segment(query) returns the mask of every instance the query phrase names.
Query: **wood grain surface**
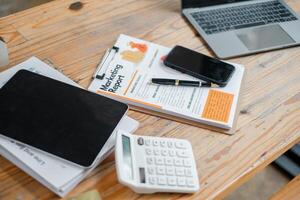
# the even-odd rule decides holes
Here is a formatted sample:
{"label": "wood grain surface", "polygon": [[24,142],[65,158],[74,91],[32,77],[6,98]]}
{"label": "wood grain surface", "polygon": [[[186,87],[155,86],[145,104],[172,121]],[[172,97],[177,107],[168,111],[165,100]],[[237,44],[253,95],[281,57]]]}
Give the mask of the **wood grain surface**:
{"label": "wood grain surface", "polygon": [[270,200],[281,200],[285,199],[290,200],[299,200],[300,198],[300,175],[299,175],[296,177],[280,190],[273,196],[272,196]]}
{"label": "wood grain surface", "polygon": [[[139,195],[118,183],[115,170],[113,155],[93,171],[93,173],[70,193],[68,197],[96,188],[105,200],[118,199],[220,199],[249,179],[255,174],[300,140],[300,47],[286,49],[263,53],[229,60],[246,66],[246,75],[241,96],[241,111],[238,115],[236,133],[231,136],[189,125],[134,111],[130,111],[128,115],[140,122],[140,127],[135,134],[188,139],[192,143],[197,165],[201,189],[196,194],[167,194]],[[83,7],[76,10],[70,10],[69,6],[76,0],[55,0],[55,1],[12,15],[0,19],[0,34],[8,44],[10,60],[10,64],[7,68],[25,60],[32,56],[36,56],[54,67],[84,87],[88,86],[91,81],[91,77],[105,50],[113,45],[119,34],[123,33],[131,36],[137,37],[170,47],[179,44],[208,55],[213,54],[204,42],[180,15],[180,0],[82,0]],[[56,195],[6,160],[0,156],[0,199],[59,199]],[[300,15],[300,0],[285,0],[296,11]]]}

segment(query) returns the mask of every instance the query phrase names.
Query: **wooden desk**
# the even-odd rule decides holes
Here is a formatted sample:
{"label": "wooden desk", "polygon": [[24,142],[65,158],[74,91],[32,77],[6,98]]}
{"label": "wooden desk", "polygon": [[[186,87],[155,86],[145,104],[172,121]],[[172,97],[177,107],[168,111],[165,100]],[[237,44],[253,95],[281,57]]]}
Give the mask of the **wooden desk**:
{"label": "wooden desk", "polygon": [[284,199],[293,200],[299,200],[300,198],[300,175],[299,175],[296,177],[281,189],[273,195],[270,199],[271,200],[280,200]]}
{"label": "wooden desk", "polygon": [[[140,127],[135,134],[158,136],[175,137],[188,139],[192,143],[196,159],[201,185],[201,190],[193,195],[175,194],[169,194],[139,195],[118,183],[112,157],[98,167],[90,176],[71,192],[69,197],[91,189],[98,189],[104,199],[176,199],[181,197],[185,199],[206,199],[221,198],[246,181],[259,171],[300,140],[300,47],[269,52],[230,60],[245,65],[247,73],[243,91],[241,95],[241,111],[238,117],[237,129],[235,135],[230,136],[133,111],[128,112],[130,116],[140,121]],[[180,44],[206,54],[211,54],[204,42],[181,17],[179,0],[82,0],[84,7],[74,12],[67,7],[75,0],[58,0],[0,19],[0,34],[8,43],[12,66],[34,55],[56,67],[66,75],[85,87],[89,85],[92,75],[106,48],[112,47],[120,32],[170,47]],[[2,157],[0,157],[0,199],[54,199],[58,197]],[[289,5],[300,14],[300,1],[286,0]]]}

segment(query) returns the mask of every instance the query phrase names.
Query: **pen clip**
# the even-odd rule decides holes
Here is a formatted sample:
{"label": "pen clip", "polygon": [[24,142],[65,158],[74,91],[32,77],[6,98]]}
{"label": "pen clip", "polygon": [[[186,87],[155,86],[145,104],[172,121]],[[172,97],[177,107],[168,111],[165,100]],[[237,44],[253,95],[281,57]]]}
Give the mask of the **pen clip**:
{"label": "pen clip", "polygon": [[212,88],[216,88],[221,87],[219,85],[214,83],[210,82]]}
{"label": "pen clip", "polygon": [[[107,70],[110,64],[119,50],[119,48],[115,46],[114,45],[111,49],[107,50],[101,62],[98,66],[93,76],[93,78],[100,79],[98,80],[103,80],[105,76]],[[100,73],[101,71],[102,73],[102,74]]]}

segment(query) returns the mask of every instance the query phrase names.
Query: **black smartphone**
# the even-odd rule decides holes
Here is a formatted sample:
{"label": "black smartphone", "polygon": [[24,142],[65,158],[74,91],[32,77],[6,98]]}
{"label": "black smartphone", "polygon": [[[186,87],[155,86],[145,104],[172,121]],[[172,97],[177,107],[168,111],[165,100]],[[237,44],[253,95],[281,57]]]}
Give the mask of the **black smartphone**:
{"label": "black smartphone", "polygon": [[226,86],[236,68],[232,65],[210,57],[197,52],[186,48],[181,46],[175,46],[169,53],[164,61],[164,64],[169,67],[205,81],[213,83],[218,85],[222,87]]}

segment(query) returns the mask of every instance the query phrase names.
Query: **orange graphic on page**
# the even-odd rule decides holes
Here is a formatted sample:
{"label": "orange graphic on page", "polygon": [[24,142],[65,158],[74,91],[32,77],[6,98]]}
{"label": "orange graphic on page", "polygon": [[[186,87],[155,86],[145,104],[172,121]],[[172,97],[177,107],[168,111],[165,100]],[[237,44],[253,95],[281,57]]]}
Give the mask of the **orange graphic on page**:
{"label": "orange graphic on page", "polygon": [[142,61],[148,48],[146,44],[142,44],[133,42],[130,42],[129,45],[132,49],[137,49],[137,51],[135,50],[126,50],[121,53],[122,57],[122,59],[129,61],[129,62],[138,63]]}
{"label": "orange graphic on page", "polygon": [[145,53],[146,53],[147,49],[148,48],[146,44],[142,44],[133,42],[131,42],[128,44],[132,47],[131,48],[135,49],[133,48],[137,48],[140,52]]}
{"label": "orange graphic on page", "polygon": [[123,59],[130,62],[137,63],[141,62],[143,59],[145,54],[138,51],[124,50],[126,51],[124,51],[120,54],[122,55],[122,59]]}

